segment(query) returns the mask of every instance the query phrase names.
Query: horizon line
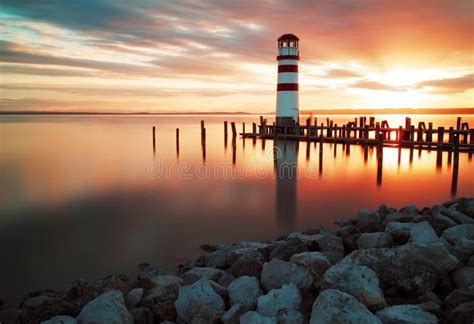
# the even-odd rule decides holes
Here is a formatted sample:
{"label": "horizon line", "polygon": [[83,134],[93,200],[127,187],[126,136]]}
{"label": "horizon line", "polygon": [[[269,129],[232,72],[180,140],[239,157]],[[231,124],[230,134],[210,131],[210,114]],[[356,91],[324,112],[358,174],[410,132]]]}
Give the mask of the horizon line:
{"label": "horizon line", "polygon": [[[309,109],[300,111],[300,115],[317,114],[329,114],[329,113],[338,115],[345,114],[430,114],[474,114],[474,107],[470,108],[355,108],[333,109]],[[189,111],[185,112],[166,112],[162,111],[154,112],[148,112],[144,111],[140,112],[111,112],[89,111],[52,111],[48,110],[40,111],[23,110],[17,111],[7,110],[9,111],[0,111],[0,115],[258,115],[271,115],[276,113],[274,112],[236,112],[224,111],[220,112],[212,111],[201,111],[193,112]]]}

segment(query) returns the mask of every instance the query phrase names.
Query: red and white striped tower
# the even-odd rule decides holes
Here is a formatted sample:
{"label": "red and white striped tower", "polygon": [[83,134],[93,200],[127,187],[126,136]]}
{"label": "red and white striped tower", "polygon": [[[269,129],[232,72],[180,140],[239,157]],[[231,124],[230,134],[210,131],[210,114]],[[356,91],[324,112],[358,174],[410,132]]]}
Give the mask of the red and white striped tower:
{"label": "red and white striped tower", "polygon": [[289,126],[293,124],[293,122],[299,122],[299,106],[298,83],[298,72],[299,50],[298,48],[299,38],[293,34],[284,34],[278,38],[278,54],[277,58],[278,62],[278,75],[277,94],[276,117],[276,124],[279,126]]}

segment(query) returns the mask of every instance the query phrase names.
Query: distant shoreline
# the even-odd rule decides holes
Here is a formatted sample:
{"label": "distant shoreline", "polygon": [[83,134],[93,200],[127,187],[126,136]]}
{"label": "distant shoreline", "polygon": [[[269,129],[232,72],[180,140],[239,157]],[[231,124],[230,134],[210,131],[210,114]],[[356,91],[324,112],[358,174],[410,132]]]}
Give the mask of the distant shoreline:
{"label": "distant shoreline", "polygon": [[[433,108],[422,109],[402,108],[404,109],[389,108],[387,109],[338,109],[304,110],[300,111],[300,115],[307,115],[311,113],[315,115],[364,115],[397,114],[420,115],[434,114],[451,115],[455,114],[458,115],[474,114],[474,108],[449,108],[431,109]],[[247,115],[251,116],[256,115],[273,115],[275,112],[258,112],[254,113],[246,112],[229,112],[225,111],[221,112],[86,112],[48,111],[0,111],[0,115],[113,115],[126,116],[130,115],[151,116],[184,115]]]}

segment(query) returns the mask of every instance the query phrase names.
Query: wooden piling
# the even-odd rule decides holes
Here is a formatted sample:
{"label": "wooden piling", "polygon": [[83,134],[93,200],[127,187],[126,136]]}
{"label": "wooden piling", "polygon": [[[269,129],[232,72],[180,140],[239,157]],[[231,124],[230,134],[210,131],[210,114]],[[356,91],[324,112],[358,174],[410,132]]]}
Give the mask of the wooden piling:
{"label": "wooden piling", "polygon": [[456,130],[460,130],[461,129],[461,125],[462,117],[457,117]]}
{"label": "wooden piling", "polygon": [[200,125],[201,123],[201,136],[204,136],[205,131],[203,130],[205,129],[204,120],[201,120]]}
{"label": "wooden piling", "polygon": [[256,137],[257,133],[257,127],[256,123],[253,122],[252,125],[252,132]]}
{"label": "wooden piling", "polygon": [[237,134],[235,123],[236,122],[231,122],[232,134],[233,141],[236,138]]}
{"label": "wooden piling", "polygon": [[224,121],[224,137],[227,138],[228,136],[228,122],[226,121]]}
{"label": "wooden piling", "polygon": [[443,145],[444,135],[444,127],[438,127],[438,131],[437,148],[440,149],[441,149]]}
{"label": "wooden piling", "polygon": [[176,146],[177,152],[179,155],[179,128],[176,128]]}
{"label": "wooden piling", "polygon": [[245,133],[245,122],[243,122],[242,125],[242,133]]}

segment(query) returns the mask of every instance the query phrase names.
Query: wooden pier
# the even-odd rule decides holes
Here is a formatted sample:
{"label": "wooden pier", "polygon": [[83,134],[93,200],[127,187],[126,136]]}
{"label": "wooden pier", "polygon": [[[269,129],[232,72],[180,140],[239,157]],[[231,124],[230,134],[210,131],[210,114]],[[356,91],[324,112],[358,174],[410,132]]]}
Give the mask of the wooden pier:
{"label": "wooden pier", "polygon": [[445,151],[458,150],[462,152],[474,152],[474,128],[469,128],[469,123],[462,123],[461,117],[457,118],[456,127],[443,127],[433,128],[433,123],[419,122],[417,126],[412,125],[410,117],[405,119],[405,126],[391,127],[387,121],[376,122],[374,117],[359,117],[343,125],[335,124],[331,119],[326,118],[325,123],[318,124],[318,118],[306,119],[306,123],[302,125],[295,123],[291,126],[278,126],[274,123],[267,125],[267,119],[260,116],[260,124],[253,123],[251,132],[244,132],[240,133],[242,137],[247,138],[278,139],[319,142],[340,143],[382,147],[403,147]]}

